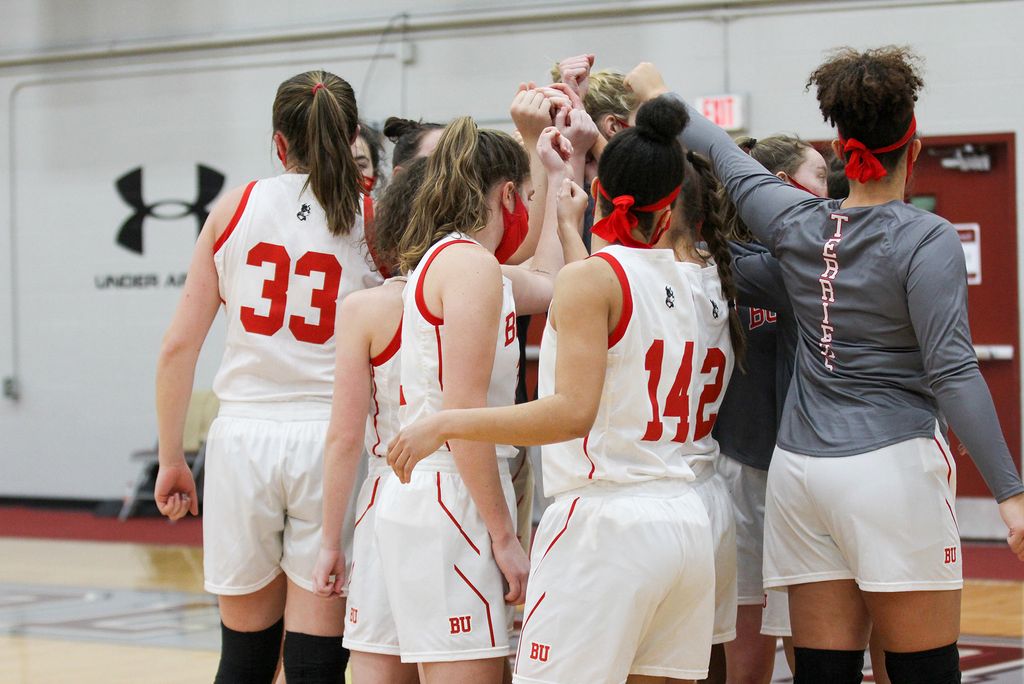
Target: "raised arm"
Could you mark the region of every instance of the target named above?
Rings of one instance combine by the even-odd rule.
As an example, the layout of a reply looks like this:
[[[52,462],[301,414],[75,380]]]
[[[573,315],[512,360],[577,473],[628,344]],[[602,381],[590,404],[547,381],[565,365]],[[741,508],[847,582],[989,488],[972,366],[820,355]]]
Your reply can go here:
[[[1010,547],[1024,560],[1024,486],[1009,453],[988,387],[981,375],[971,339],[967,311],[966,269],[962,249],[955,231],[947,225],[930,233],[914,252],[906,274],[908,304],[914,331],[919,343],[927,377],[940,409],[959,439],[967,449],[993,495],[1000,504],[1000,512],[1010,531]]]
[[[502,272],[512,281],[517,313],[525,315],[547,312],[551,299],[556,275],[567,261],[563,244],[569,237],[562,237],[559,225],[557,204],[562,182],[573,175],[570,168],[574,155],[574,149],[568,138],[554,127],[547,127],[542,134],[537,145],[537,151],[546,172],[545,210],[542,229],[534,257],[527,262],[518,266],[502,266]],[[573,258],[580,258],[579,253],[570,248],[569,253]],[[582,241],[577,232],[576,240],[582,245]],[[567,118],[567,114],[559,113],[560,117]]]
[[[751,249],[742,243],[730,242],[730,250],[732,257],[732,268],[739,301],[743,306],[764,308],[781,313],[791,313],[791,304],[778,260],[768,252]]]
[[[678,95],[669,92],[660,74],[651,63],[642,63],[627,75],[625,82],[637,95],[640,103],[660,96],[676,98],[686,106],[690,121],[680,135],[680,141],[686,147],[710,159],[717,175],[724,185],[740,216],[756,237],[774,253],[784,223],[783,219],[790,209],[802,203],[823,201],[791,186],[772,174],[738,147],[726,132],[708,120]]]

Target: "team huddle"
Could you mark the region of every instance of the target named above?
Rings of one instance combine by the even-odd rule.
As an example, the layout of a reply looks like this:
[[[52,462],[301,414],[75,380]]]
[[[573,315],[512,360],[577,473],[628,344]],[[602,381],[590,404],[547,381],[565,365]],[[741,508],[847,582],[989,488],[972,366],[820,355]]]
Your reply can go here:
[[[161,512],[172,519],[199,512],[195,486],[182,452],[182,431],[200,349],[218,311],[226,313],[226,349],[213,385],[221,407],[207,437],[204,519],[204,587],[219,598],[223,639],[216,682],[341,682],[349,665],[356,684],[415,683],[769,682],[780,635],[798,684],[860,682],[869,640],[876,682],[959,683],[960,542],[955,513],[956,469],[944,435],[953,428],[997,499],[1012,551],[1024,561],[1024,494],[970,342],[964,257],[956,232],[946,220],[903,202],[918,152],[914,106],[922,83],[913,55],[902,48],[835,52],[810,75],[824,119],[838,128],[830,165],[809,143],[787,136],[734,141],[668,88],[655,66],[644,62],[627,74],[594,68],[593,54],[563,59],[550,86],[521,84],[510,106],[515,134],[480,128],[467,116],[443,125],[389,118],[383,132],[394,144],[391,179],[383,183],[380,136],[359,122],[355,95],[346,80],[325,71],[308,71],[282,82],[273,105],[273,144],[285,172],[232,190],[217,201],[198,240],[181,301],[164,341],[156,376],[161,463],[155,492]],[[522,396],[524,317],[546,313],[534,401]],[[530,446],[540,446],[544,494],[552,499],[532,537]],[[522,605],[522,630],[513,635],[514,608]]]

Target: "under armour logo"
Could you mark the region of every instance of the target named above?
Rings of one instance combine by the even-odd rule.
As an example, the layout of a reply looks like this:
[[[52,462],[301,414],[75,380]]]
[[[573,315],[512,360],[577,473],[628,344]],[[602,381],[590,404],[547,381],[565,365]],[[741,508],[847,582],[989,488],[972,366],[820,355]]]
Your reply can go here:
[[[118,193],[124,202],[135,211],[121,226],[117,235],[116,242],[123,247],[138,254],[143,254],[143,223],[147,217],[163,220],[175,220],[190,215],[195,216],[197,221],[197,235],[201,230],[209,213],[207,207],[217,196],[224,186],[225,176],[212,168],[199,164],[197,168],[197,198],[192,202],[181,200],[164,200],[148,204],[142,198],[142,166],[130,171],[118,179],[115,184]],[[158,208],[169,207],[180,207],[180,212],[158,212]]]
[[[673,289],[669,286],[665,287],[666,296],[665,303],[668,308],[674,308],[675,302],[675,295]]]
[[[709,300],[711,304],[712,308],[712,315],[714,319],[718,319],[720,315],[720,311],[718,306],[716,302],[712,300]]]
[[[311,207],[307,204],[302,204],[299,212],[297,212],[296,216],[298,220],[305,221],[311,212]]]

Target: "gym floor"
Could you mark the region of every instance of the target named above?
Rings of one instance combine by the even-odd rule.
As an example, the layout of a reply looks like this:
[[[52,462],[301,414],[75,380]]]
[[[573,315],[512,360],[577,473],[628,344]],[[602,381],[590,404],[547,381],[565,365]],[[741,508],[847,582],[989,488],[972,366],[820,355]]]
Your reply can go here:
[[[73,681],[83,684],[132,682],[212,682],[219,645],[219,622],[214,598],[202,591],[201,522],[191,519],[172,525],[155,518],[135,518],[124,523],[79,511],[9,506],[0,507],[0,664],[0,684],[44,684]],[[965,684],[975,682],[1020,684],[1024,679],[1024,568],[1000,545],[964,544],[966,586],[963,601],[961,653]],[[780,650],[773,682],[792,682]]]

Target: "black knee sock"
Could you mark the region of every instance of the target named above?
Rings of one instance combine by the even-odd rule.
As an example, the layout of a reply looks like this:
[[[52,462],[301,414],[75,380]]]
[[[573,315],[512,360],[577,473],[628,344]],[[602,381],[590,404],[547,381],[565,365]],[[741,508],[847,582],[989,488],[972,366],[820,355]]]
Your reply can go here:
[[[342,646],[342,637],[324,637],[289,631],[285,635],[284,658],[285,673],[288,684],[344,684],[349,651]]]
[[[905,653],[885,652],[886,671],[893,684],[958,684],[962,681],[959,666],[959,655],[956,642],[945,646],[924,651]]]
[[[794,684],[860,684],[862,680],[862,672],[864,661],[864,651],[827,650],[796,647],[794,651],[796,668]]]
[[[278,663],[284,624],[283,618],[269,628],[256,632],[241,632],[233,630],[221,623],[222,639],[220,661],[214,684],[272,684]]]

